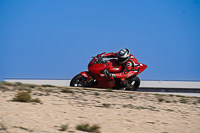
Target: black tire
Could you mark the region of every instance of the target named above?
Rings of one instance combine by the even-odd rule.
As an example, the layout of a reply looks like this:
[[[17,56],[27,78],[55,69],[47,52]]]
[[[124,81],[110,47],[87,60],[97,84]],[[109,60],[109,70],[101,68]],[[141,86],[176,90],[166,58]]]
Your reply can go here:
[[[71,79],[70,86],[81,87],[86,87],[87,85],[86,78],[84,77],[80,74],[76,75],[72,80]]]
[[[132,85],[126,89],[128,89],[132,91],[136,91],[139,87],[140,85],[140,81],[139,77],[135,76],[136,77],[130,78],[128,81],[130,82],[128,83]]]

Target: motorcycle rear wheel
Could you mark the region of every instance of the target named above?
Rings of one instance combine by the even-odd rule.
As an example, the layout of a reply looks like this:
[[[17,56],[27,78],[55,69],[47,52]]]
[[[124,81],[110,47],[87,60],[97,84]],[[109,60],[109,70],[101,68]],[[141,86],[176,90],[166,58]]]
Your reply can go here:
[[[87,87],[87,85],[86,78],[84,77],[80,74],[79,74],[74,77],[73,78],[70,83],[70,86],[79,87]]]

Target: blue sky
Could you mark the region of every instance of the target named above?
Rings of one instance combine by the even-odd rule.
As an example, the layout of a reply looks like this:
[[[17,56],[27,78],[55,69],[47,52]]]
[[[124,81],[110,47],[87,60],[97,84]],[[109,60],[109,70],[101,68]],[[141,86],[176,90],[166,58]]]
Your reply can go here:
[[[87,66],[92,56],[102,52],[116,52],[123,48],[128,48],[133,55],[137,58],[139,62],[146,64],[148,68],[138,76],[143,80],[191,80],[200,81],[200,26],[200,0],[106,0],[14,0],[0,0],[0,82],[6,78],[51,79],[70,79],[81,71],[87,70]]]

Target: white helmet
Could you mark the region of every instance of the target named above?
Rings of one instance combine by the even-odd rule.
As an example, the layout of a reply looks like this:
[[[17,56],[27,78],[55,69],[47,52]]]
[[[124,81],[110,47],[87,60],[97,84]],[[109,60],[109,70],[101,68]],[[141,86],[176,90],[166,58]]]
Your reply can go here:
[[[121,49],[118,53],[118,60],[120,64],[122,64],[126,62],[126,60],[127,62],[130,56],[130,53],[128,49]]]

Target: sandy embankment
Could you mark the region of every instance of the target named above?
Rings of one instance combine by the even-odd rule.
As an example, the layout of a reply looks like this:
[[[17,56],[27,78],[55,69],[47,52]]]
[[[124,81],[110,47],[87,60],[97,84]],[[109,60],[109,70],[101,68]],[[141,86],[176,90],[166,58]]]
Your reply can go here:
[[[200,133],[200,99],[192,97],[184,97],[169,95],[161,95],[137,92],[121,92],[123,91],[106,92],[102,90],[80,89],[73,88],[74,93],[62,93],[60,87],[41,87],[35,86],[32,90],[31,94],[33,98],[39,98],[44,104],[36,103],[13,102],[12,99],[19,90],[0,92],[0,124],[7,128],[5,129],[0,128],[0,132],[17,133],[29,132],[40,133],[49,133],[64,132],[59,130],[61,125],[65,125],[68,124],[68,128],[65,132],[81,133],[83,131],[76,130],[76,125],[83,123],[89,123],[90,125],[97,124],[101,127],[100,130],[103,133]],[[17,87],[10,86],[6,86],[11,90]],[[163,101],[161,103],[157,100]]]

